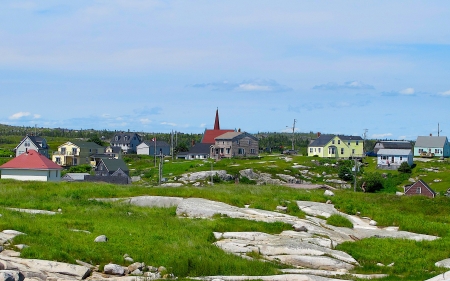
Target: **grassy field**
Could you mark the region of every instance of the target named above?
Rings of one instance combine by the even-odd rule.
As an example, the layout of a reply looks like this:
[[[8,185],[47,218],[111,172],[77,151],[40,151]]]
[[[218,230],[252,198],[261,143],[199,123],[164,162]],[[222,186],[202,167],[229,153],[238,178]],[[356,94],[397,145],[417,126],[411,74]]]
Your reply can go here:
[[[307,191],[278,186],[268,186],[221,184],[203,187],[161,188],[156,187],[126,186],[92,183],[54,183],[20,182],[0,180],[0,214],[0,230],[14,229],[28,234],[15,238],[14,244],[26,244],[31,247],[22,250],[22,257],[73,262],[77,259],[101,265],[111,262],[126,264],[122,256],[127,253],[136,260],[157,266],[163,265],[179,277],[207,275],[263,275],[276,273],[281,265],[264,262],[246,260],[227,254],[211,245],[214,240],[212,231],[260,231],[270,233],[278,233],[292,227],[281,223],[270,224],[218,217],[212,220],[178,218],[175,214],[175,209],[145,208],[88,200],[95,197],[124,197],[142,195],[156,195],[205,198],[224,202],[241,207],[248,203],[255,208],[274,210],[278,205],[297,200],[326,201],[323,191]],[[450,244],[450,200],[444,196],[434,199],[422,197],[401,197],[390,194],[370,194],[339,189],[332,201],[338,209],[347,213],[361,212],[361,216],[368,216],[378,221],[379,225],[395,225],[404,230],[441,236],[443,238],[430,242],[416,242],[398,239],[381,239],[373,238],[339,245],[338,249],[350,253],[362,266],[354,271],[364,273],[387,273],[391,276],[381,280],[424,280],[442,272],[434,263],[449,256]],[[28,208],[50,210],[62,209],[62,213],[54,216],[25,214],[11,211],[4,207]],[[93,243],[94,238],[104,233],[110,240],[106,243]],[[384,264],[395,263],[394,267],[380,267],[375,264],[379,262]],[[291,213],[302,217],[304,214],[292,208]],[[72,229],[85,230],[91,233],[73,232]]]

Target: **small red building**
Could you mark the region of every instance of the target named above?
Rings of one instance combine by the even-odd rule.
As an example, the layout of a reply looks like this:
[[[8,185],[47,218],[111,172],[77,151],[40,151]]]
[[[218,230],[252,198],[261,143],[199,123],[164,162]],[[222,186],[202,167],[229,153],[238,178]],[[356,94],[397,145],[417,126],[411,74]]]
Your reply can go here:
[[[404,187],[404,194],[407,195],[421,195],[426,196],[430,198],[434,198],[436,196],[436,192],[429,187],[424,181],[420,180],[415,183],[411,185],[407,186]]]

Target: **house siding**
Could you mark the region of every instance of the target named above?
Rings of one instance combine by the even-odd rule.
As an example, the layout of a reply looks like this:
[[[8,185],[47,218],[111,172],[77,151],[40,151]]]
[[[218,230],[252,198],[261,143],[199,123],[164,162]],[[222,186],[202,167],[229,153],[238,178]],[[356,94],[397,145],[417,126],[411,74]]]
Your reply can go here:
[[[47,181],[56,182],[60,181],[61,173],[59,170],[37,170],[17,169],[3,169],[1,172],[1,179],[12,179],[24,181]]]
[[[430,198],[434,198],[435,197],[435,193],[427,186],[421,181],[419,179],[419,181],[408,187],[405,187],[405,190],[406,189],[404,193],[409,196],[420,195],[426,196]]]
[[[259,156],[259,144],[258,140],[251,136],[247,135],[243,136],[239,135],[231,139],[216,139],[215,145],[211,148],[210,155],[211,158],[227,158],[238,157]]]

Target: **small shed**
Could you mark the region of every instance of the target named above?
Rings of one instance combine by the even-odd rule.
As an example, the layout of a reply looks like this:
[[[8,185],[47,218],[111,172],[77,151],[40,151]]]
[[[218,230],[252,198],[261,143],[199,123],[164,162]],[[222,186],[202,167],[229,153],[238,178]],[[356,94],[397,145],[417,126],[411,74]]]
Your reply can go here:
[[[85,177],[91,175],[88,173],[66,173],[61,179],[61,180],[66,181],[83,181]]]
[[[377,167],[380,169],[398,169],[403,162],[407,162],[411,167],[413,164],[413,153],[411,149],[379,149],[377,153]]]
[[[422,195],[426,196],[430,198],[434,198],[436,196],[436,192],[429,187],[423,180],[418,180],[417,182],[411,185],[407,186],[404,187],[404,194],[407,195]]]

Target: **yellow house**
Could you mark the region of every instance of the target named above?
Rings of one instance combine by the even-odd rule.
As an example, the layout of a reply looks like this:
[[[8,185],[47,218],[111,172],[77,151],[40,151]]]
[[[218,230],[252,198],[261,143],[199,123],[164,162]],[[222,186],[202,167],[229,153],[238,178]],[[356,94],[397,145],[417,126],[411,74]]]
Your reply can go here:
[[[308,156],[313,156],[317,155],[318,157],[327,158],[362,158],[364,153],[364,142],[362,138],[358,136],[332,135],[330,134],[323,134],[309,144],[308,149]]]
[[[104,152],[104,148],[101,146],[93,142],[77,141],[68,141],[58,147],[58,151],[54,152],[52,156],[52,161],[59,165],[64,166],[72,166],[84,164],[90,164],[95,166],[95,161],[92,162],[90,159],[90,155]]]

